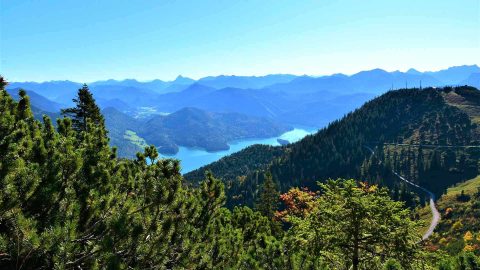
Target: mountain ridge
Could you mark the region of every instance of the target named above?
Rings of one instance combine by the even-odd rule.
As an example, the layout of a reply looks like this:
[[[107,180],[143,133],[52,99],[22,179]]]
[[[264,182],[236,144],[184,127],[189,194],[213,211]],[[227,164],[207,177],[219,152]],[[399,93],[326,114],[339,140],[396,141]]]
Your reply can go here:
[[[480,156],[477,152],[441,150],[433,151],[426,149],[411,148],[399,149],[395,147],[381,144],[381,142],[404,142],[408,144],[418,142],[427,142],[431,144],[479,144],[477,126],[464,111],[447,103],[442,94],[454,91],[467,98],[468,91],[480,91],[470,87],[448,87],[440,89],[431,88],[423,89],[404,89],[391,91],[366,103],[360,108],[348,114],[340,120],[335,121],[315,134],[306,137],[300,141],[282,148],[272,148],[261,154],[254,150],[256,145],[184,175],[189,181],[194,182],[209,169],[230,187],[230,206],[235,205],[238,201],[233,200],[232,194],[247,194],[248,198],[240,199],[250,205],[255,201],[255,191],[262,181],[261,171],[267,170],[272,173],[280,189],[285,190],[293,186],[306,186],[314,189],[316,181],[339,177],[363,179],[373,183],[392,185],[398,184],[396,178],[387,167],[396,166],[396,171],[415,181],[422,181],[422,185],[438,194],[446,187],[461,180],[462,176],[455,173],[458,168],[465,171],[466,178],[478,172],[476,161]],[[413,155],[412,160],[422,163],[421,167],[415,167],[414,174],[405,168],[407,163],[395,163],[392,158],[399,155],[408,155]],[[364,147],[365,145],[381,147],[380,160],[371,160],[370,154]],[[448,157],[448,161],[438,164],[438,169],[431,169],[438,161],[438,152]],[[456,155],[462,155],[466,163],[461,166],[455,163]],[[254,159],[271,154],[272,159]],[[428,164],[424,164],[420,159],[429,159]],[[248,159],[244,160],[246,151],[250,153]],[[273,155],[277,150],[284,154]],[[235,167],[230,166],[234,159]],[[432,181],[439,182],[433,186]],[[437,121],[443,125],[436,125]],[[236,179],[245,179],[240,182]],[[257,163],[252,168],[252,163]]]

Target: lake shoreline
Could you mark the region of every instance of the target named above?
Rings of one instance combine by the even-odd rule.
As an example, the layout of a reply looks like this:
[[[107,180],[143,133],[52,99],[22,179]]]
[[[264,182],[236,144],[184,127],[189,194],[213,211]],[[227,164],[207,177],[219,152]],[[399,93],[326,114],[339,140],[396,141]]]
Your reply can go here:
[[[275,146],[281,146],[276,139],[287,140],[291,143],[293,143],[303,138],[308,135],[312,134],[319,130],[319,128],[309,127],[302,127],[294,126],[292,130],[285,132],[278,136],[267,138],[259,138],[235,140],[228,143],[230,149],[222,151],[210,152],[200,148],[192,148],[179,146],[179,151],[174,155],[169,155],[161,154],[161,157],[166,158],[174,158],[180,160],[182,168],[181,172],[184,174],[216,161],[224,157],[242,150],[252,145],[261,144]]]

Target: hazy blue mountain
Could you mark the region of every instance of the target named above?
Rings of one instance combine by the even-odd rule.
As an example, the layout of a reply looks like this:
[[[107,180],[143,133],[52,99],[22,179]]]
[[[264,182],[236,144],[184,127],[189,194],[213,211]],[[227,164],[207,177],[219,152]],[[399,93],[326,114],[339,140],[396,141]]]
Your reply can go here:
[[[217,91],[217,89],[203,85],[198,83],[194,83],[183,90],[178,92],[169,93],[158,96],[156,100],[156,107],[163,111],[168,111],[172,112],[184,107],[192,106],[191,102],[195,101],[194,100],[211,93]]]
[[[405,72],[408,74],[419,75],[423,73],[413,68],[411,68]]]
[[[419,87],[420,83],[424,86],[441,86],[442,82],[429,75],[421,73],[406,73],[398,71],[389,72],[379,69],[375,69],[373,70],[360,72],[351,76],[352,80],[356,85],[356,89],[364,92],[371,92],[379,94],[385,92],[385,90],[393,88],[393,89],[404,88],[405,86],[414,87]]]
[[[59,112],[61,108],[65,108],[65,105],[52,101],[41,95],[40,95],[34,91],[29,90],[25,90],[30,99],[30,102],[32,106],[41,111],[50,112]],[[13,89],[8,89],[7,91],[15,100],[19,100],[19,90],[22,88],[15,88]]]
[[[186,85],[190,84],[195,83],[195,80],[192,79],[187,77],[183,77],[182,75],[179,75],[175,80],[170,82],[172,84]]]
[[[258,90],[249,89],[227,88],[218,90],[197,84],[181,92],[162,95],[157,103],[159,110],[166,111],[174,111],[186,107],[194,107],[213,112],[236,112],[252,116],[269,118],[284,123],[294,125],[305,125],[315,127],[322,127],[332,121],[363,104],[366,101],[374,97],[374,93],[357,93],[351,94],[335,93],[328,91],[321,91],[298,94],[291,94],[283,92],[266,89]]]
[[[154,85],[158,87],[161,87],[165,82],[158,80],[146,83],[140,82],[134,79],[130,79],[120,80],[108,79],[110,80],[99,81],[93,82],[88,85],[91,87],[102,86],[106,85],[119,86],[132,87],[136,87],[140,88],[143,86],[150,85]]]
[[[96,81],[88,85],[92,88],[95,88],[99,86],[118,86],[141,89],[147,89],[159,93],[166,93],[178,91],[182,90],[189,85],[195,82],[194,80],[183,76],[178,76],[175,80],[171,81],[163,81],[158,79],[150,81],[142,82],[138,81],[134,79],[118,80],[113,80],[113,79],[102,81]]]
[[[232,88],[224,88],[207,94],[189,101],[187,106],[197,107],[205,110],[217,112],[236,112],[259,117],[265,117],[274,118],[282,112],[283,104],[289,101],[283,100],[283,96],[278,94],[260,90]]]
[[[131,107],[128,103],[117,98],[109,99],[99,98],[95,100],[101,109],[105,109],[111,107],[122,112],[131,112],[135,111],[135,109]]]
[[[45,111],[34,106],[31,106],[31,109],[34,115],[34,118],[42,122],[43,122],[43,116],[45,115],[49,117],[53,125],[55,126],[57,125],[56,120],[56,119],[64,117],[58,112],[53,112]]]
[[[214,112],[237,112],[253,116],[270,118],[284,123],[305,125],[317,127],[321,127],[359,106],[376,95],[376,92],[384,92],[391,88],[391,81],[400,80],[404,83],[405,76],[411,79],[426,80],[424,75],[406,75],[400,72],[392,74],[379,69],[367,72],[360,73],[350,76],[339,74],[317,78],[307,77],[308,76],[299,77],[288,83],[275,85],[262,89],[250,89],[226,88],[218,90],[198,84],[193,85],[181,92],[162,95],[158,100],[157,105],[161,110],[172,111],[187,107],[195,107]],[[381,80],[377,85],[378,91],[364,92],[360,91],[375,86],[375,80]]]
[[[144,88],[139,88],[127,86],[117,85],[99,85],[92,87],[90,89],[96,99],[117,99],[127,104],[131,107],[151,106],[155,104],[154,100],[160,95],[155,92]]]
[[[438,86],[444,84],[432,76],[421,73],[405,73],[397,71],[393,72],[388,72],[381,69],[373,69],[375,70],[363,71],[349,76],[342,74],[336,74],[329,76],[324,76],[316,78],[305,76],[297,78],[287,83],[277,84],[266,87],[275,91],[282,91],[291,94],[302,94],[316,92],[324,92],[325,95],[339,95],[356,93],[361,92],[366,92],[378,94],[385,92],[393,87],[395,89],[405,87],[406,83],[412,86],[418,86],[422,81],[422,85],[429,86]]]
[[[479,88],[480,88],[480,72],[478,73],[474,73],[470,75],[467,79],[461,82],[461,85],[468,85],[473,86]]]
[[[426,72],[424,73],[430,75],[447,85],[457,85],[464,81],[472,74],[476,73],[480,73],[480,68],[476,65],[465,65],[461,66],[456,66],[446,69],[434,72]]]
[[[329,99],[318,99],[308,103],[305,103],[290,110],[278,116],[277,119],[282,122],[313,127],[323,127],[335,120],[342,118],[345,114],[358,108],[367,101],[375,97],[375,95],[371,93],[357,93],[349,95],[344,95]]]
[[[198,83],[208,86],[220,89],[221,88],[233,88],[254,89],[263,88],[270,85],[278,83],[285,83],[291,81],[298,76],[287,74],[271,74],[273,75],[259,76],[225,76],[227,75],[205,77],[198,80]]]
[[[380,69],[376,69],[359,72],[350,76],[342,74],[318,77],[286,75],[281,74],[262,76],[224,76],[206,77],[196,81],[180,76],[169,82],[158,80],[142,82],[132,79],[119,81],[110,80],[91,83],[90,87],[101,108],[113,107],[122,112],[127,112],[132,116],[141,115],[141,118],[147,118],[156,113],[163,112],[174,112],[186,107],[194,107],[213,112],[235,112],[258,117],[264,117],[291,124],[305,124],[315,122],[315,127],[321,127],[335,116],[341,115],[358,106],[373,96],[382,94],[390,89],[418,86],[441,86],[447,84],[464,84],[479,85],[475,73],[479,73],[480,68],[476,65],[455,67],[435,72],[423,72],[413,69],[403,72],[398,71],[390,72]],[[71,101],[82,84],[68,81],[53,81],[41,83],[12,83],[8,89],[20,87],[36,92],[55,102],[71,105]],[[311,115],[320,115],[311,121]]]
[[[53,101],[64,104],[71,104],[71,100],[73,96],[77,93],[78,89],[83,85],[80,83],[70,81],[51,81],[39,83],[35,82],[15,82],[7,84],[7,89],[22,88],[26,90],[34,91],[39,94]]]
[[[307,76],[299,76],[284,74],[277,74],[262,76],[213,76],[201,78],[197,81],[181,76],[172,81],[155,80],[146,82],[140,82],[134,79],[129,79],[120,81],[114,80],[99,81],[90,83],[89,86],[93,89],[103,90],[112,87],[118,89],[122,88],[133,89],[142,89],[141,95],[145,92],[151,92],[163,94],[183,91],[195,83],[217,89],[230,88],[253,89],[269,89],[296,94],[309,92],[328,91],[334,93],[352,94],[354,92],[372,92],[379,94],[392,87],[396,89],[404,87],[406,82],[409,86],[418,86],[421,80],[423,86],[438,86],[446,84],[459,84],[467,79],[471,74],[480,72],[480,68],[476,65],[451,67],[447,69],[433,72],[420,72],[412,68],[406,72],[389,72],[379,69],[364,71],[349,76],[342,74],[336,74],[328,76],[315,77]],[[70,102],[71,98],[81,86],[81,83],[69,81],[51,81],[42,83],[30,82],[14,82],[9,85],[8,89],[21,88],[34,91],[50,99],[62,103]]]

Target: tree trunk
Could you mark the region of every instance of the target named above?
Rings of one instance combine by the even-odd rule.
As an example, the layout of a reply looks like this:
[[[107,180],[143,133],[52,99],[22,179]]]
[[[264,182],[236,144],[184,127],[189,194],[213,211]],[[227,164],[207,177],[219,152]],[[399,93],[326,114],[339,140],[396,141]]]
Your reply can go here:
[[[352,263],[353,269],[354,270],[358,270],[359,262],[359,251],[357,243],[356,243],[353,253]]]
[[[358,270],[359,264],[359,251],[360,227],[359,221],[356,219],[359,217],[355,216],[354,221],[355,222],[354,229],[354,239],[352,263],[353,270]]]

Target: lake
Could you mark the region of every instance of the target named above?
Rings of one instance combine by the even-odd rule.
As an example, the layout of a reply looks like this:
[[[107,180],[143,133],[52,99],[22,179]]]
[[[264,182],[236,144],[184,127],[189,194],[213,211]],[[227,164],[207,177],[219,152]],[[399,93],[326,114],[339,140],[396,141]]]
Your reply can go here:
[[[223,157],[234,153],[254,144],[262,144],[276,146],[281,145],[277,142],[277,138],[287,140],[291,143],[298,141],[304,137],[317,131],[318,129],[301,127],[303,128],[295,128],[292,130],[284,133],[277,137],[258,139],[249,139],[236,141],[229,143],[230,148],[229,150],[214,152],[208,152],[202,149],[195,148],[179,147],[179,152],[174,155],[160,155],[163,157],[179,159],[181,161],[182,173],[186,173],[218,160]]]

